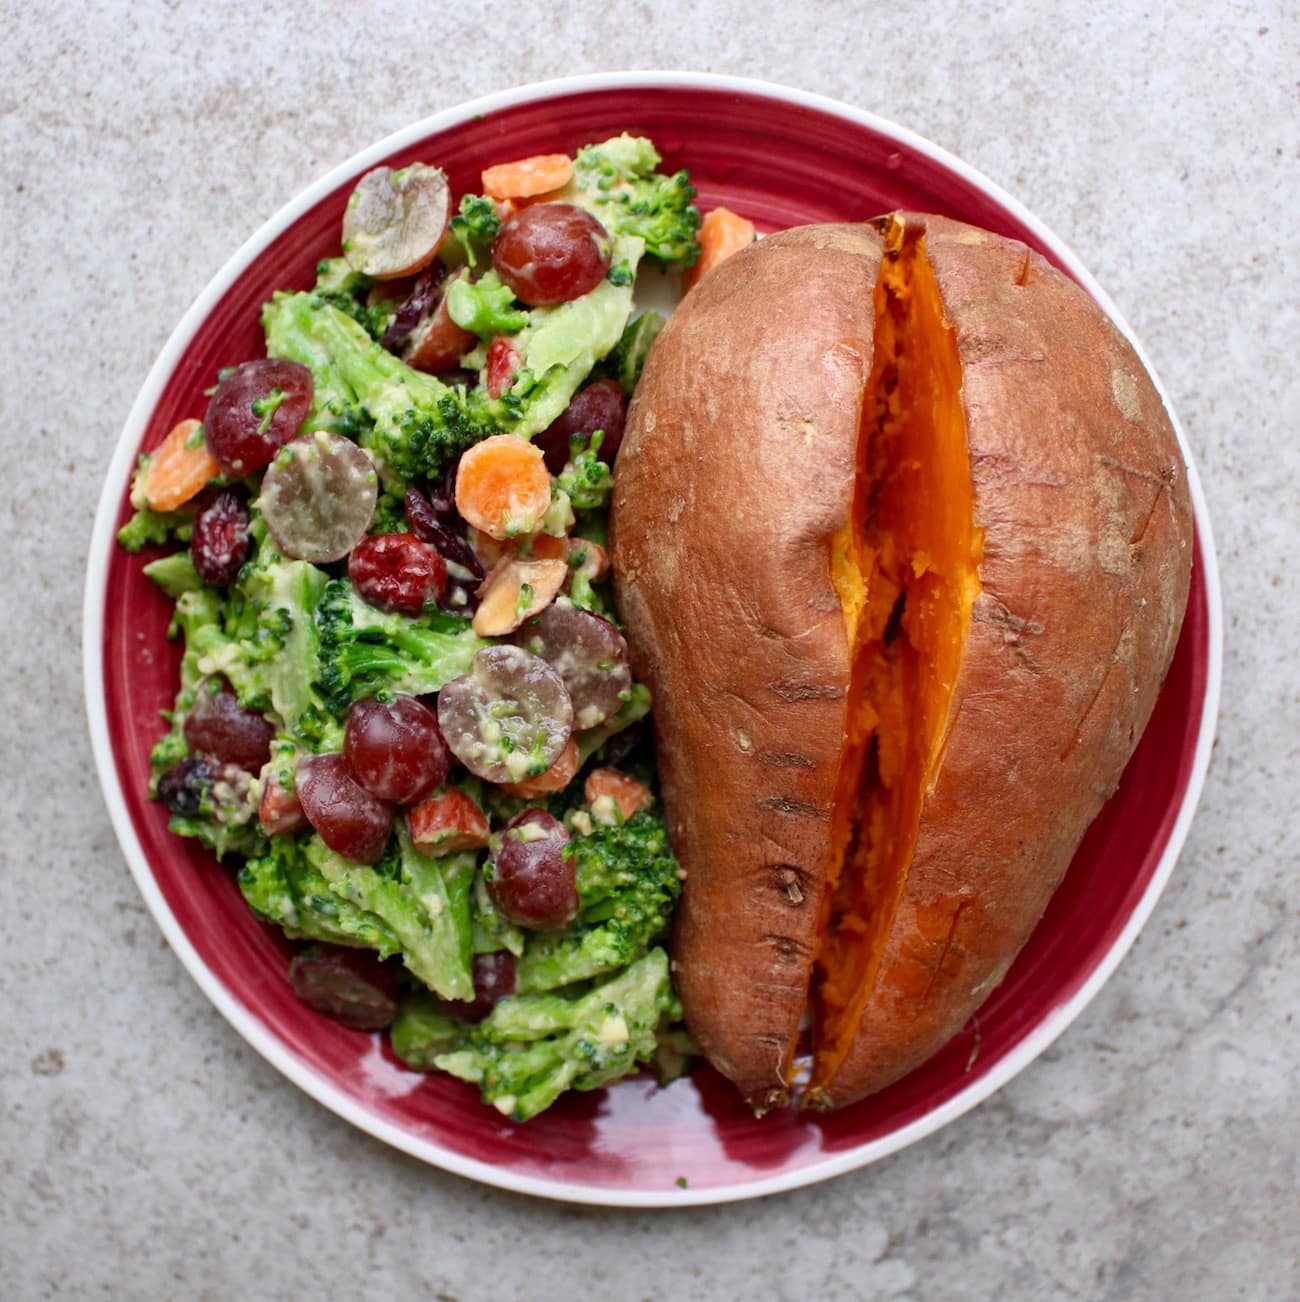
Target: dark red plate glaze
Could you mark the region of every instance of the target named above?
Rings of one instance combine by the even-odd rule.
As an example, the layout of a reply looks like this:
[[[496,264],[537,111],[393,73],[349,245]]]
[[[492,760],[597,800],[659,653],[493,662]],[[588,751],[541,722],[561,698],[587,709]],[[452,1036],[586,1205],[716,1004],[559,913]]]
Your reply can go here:
[[[97,738],[105,787],[125,847],[164,929],[179,928],[224,1012],[279,1066],[343,1116],[428,1160],[500,1185],[584,1201],[650,1203],[741,1197],[806,1183],[890,1152],[972,1106],[1044,1048],[1079,1010],[1130,942],[1168,872],[1203,774],[1209,736],[1202,721],[1217,692],[1217,590],[1203,506],[1198,500],[1198,546],[1189,608],[1173,665],[1153,717],[1118,791],[1090,831],[1052,905],[1003,983],[960,1036],[918,1070],[888,1090],[838,1114],[750,1116],[726,1081],[705,1068],[661,1091],[647,1077],[565,1100],[526,1125],[510,1124],[454,1079],[407,1072],[378,1037],[345,1029],[302,1006],[287,983],[288,943],[248,914],[230,869],[167,832],[165,810],[146,799],[148,756],[174,692],[178,652],[165,638],[170,604],[141,573],[143,561],[111,546],[104,521],[92,553],[86,629],[103,658],[88,675],[92,732],[106,722],[107,738]],[[442,164],[456,193],[477,188],[481,166],[534,153],[568,151],[622,130],[650,135],[670,168],[688,167],[704,208],[725,202],[769,231],[800,222],[855,220],[897,207],[942,213],[1024,240],[1086,283],[1066,249],[989,184],[917,139],[828,102],[716,79],[657,79],[632,74],[517,93],[477,117],[474,105],[385,154],[368,153],[338,184],[304,208],[243,263],[179,348],[165,376],[150,377],[158,398],[127,426],[132,453],[155,446],[179,419],[200,415],[219,368],[263,353],[258,307],[274,290],[308,287],[318,258],[337,253],[343,205],[357,175],[382,161],[398,167],[416,159]],[[105,490],[113,530],[127,518],[125,460],[119,458],[120,479]]]

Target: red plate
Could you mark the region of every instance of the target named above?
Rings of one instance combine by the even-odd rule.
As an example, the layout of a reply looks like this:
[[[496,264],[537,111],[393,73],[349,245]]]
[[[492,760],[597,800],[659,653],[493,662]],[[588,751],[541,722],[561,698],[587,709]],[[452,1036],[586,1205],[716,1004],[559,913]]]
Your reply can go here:
[[[650,135],[670,168],[688,167],[705,207],[725,202],[769,230],[797,223],[859,219],[897,207],[947,214],[1026,241],[1082,283],[1113,314],[1114,308],[1067,248],[1017,203],[963,164],[917,137],[860,111],[815,96],[754,82],[677,73],[610,75],[551,83],[484,99],[417,124],[366,151],[303,193],[236,254],[190,309],[150,373],[123,432],[101,500],[90,557],[85,609],[87,705],[101,781],[121,844],[142,892],[169,941],[208,996],[254,1047],[313,1096],[361,1128],[434,1164],[492,1184],[574,1201],[651,1205],[729,1200],[798,1186],[865,1164],[927,1134],[989,1095],[1058,1036],[1114,969],[1154,905],[1186,833],[1208,760],[1218,693],[1221,631],[1217,578],[1204,498],[1188,457],[1198,536],[1191,599],[1174,663],[1152,720],[1118,791],[1092,828],[1043,920],[1009,974],[969,1027],[929,1062],[885,1092],[834,1115],[750,1117],[727,1082],[705,1068],[662,1091],[640,1077],[593,1094],[571,1096],[523,1127],[506,1121],[458,1081],[406,1072],[375,1036],[343,1029],[299,1004],[286,981],[288,946],[246,910],[230,872],[166,830],[165,810],[145,799],[149,748],[161,730],[157,713],[172,701],[178,655],[165,638],[170,605],[141,574],[141,563],[113,545],[113,534],[127,515],[126,487],[136,454],[157,444],[178,419],[200,414],[217,369],[263,352],[258,307],[275,289],[308,287],[318,258],[337,252],[343,204],[357,177],[372,166],[425,160],[443,165],[457,193],[477,188],[481,166],[536,153],[567,151],[623,130]]]

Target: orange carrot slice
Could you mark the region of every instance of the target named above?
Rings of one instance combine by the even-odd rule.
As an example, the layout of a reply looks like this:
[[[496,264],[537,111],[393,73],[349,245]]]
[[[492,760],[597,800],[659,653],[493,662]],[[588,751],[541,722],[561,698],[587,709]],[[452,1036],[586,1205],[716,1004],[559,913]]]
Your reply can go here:
[[[157,511],[171,511],[193,498],[221,471],[206,444],[199,419],[187,419],[175,426],[152,456],[145,483],[145,495],[148,506]]]
[[[493,166],[483,170],[481,177],[483,192],[496,200],[528,199],[562,189],[572,177],[572,159],[563,153],[533,156]]]
[[[464,519],[475,528],[499,540],[537,532],[551,503],[551,485],[541,449],[516,435],[503,434],[492,436],[470,447],[463,455],[459,464],[455,492],[457,508]]]
[[[699,231],[700,255],[687,274],[686,283],[688,289],[692,287],[705,275],[728,257],[754,242],[756,235],[755,224],[724,207],[712,209],[703,219]]]

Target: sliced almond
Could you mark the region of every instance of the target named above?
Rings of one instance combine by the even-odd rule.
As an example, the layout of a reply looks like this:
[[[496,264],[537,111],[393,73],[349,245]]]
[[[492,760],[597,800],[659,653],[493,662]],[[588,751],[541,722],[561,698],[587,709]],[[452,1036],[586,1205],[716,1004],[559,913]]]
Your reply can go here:
[[[407,811],[408,825],[413,843],[424,855],[434,857],[464,850],[477,849],[487,846],[489,839],[489,825],[484,813],[472,798],[453,786],[425,800]]]
[[[481,602],[472,622],[474,632],[483,637],[503,636],[514,631],[525,621],[546,608],[560,591],[568,573],[566,561],[559,559],[515,559],[500,561],[485,581],[481,591]]]

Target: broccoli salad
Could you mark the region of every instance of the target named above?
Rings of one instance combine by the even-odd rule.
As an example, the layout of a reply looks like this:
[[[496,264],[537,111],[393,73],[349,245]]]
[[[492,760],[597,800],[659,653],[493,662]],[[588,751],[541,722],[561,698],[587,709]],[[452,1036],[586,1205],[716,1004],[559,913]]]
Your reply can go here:
[[[179,691],[151,757],[151,794],[168,808],[171,828],[237,865],[239,889],[255,915],[297,942],[287,977],[307,1005],[357,1030],[388,1030],[396,1058],[414,1070],[447,1072],[474,1085],[507,1118],[527,1121],[569,1089],[594,1090],[650,1063],[671,1080],[688,1053],[663,943],[680,884],[656,790],[647,689],[635,681],[609,586],[605,512],[628,401],[663,318],[634,304],[638,267],[689,268],[698,258],[700,218],[686,173],[664,174],[651,141],[625,135],[563,155],[536,156],[485,169],[480,193],[455,198],[441,169],[420,163],[368,172],[347,201],[340,256],[320,262],[312,289],[275,294],[262,310],[267,355],[221,371],[201,419],[184,420],[136,469],[121,545],[153,553],[143,570],[175,604],[170,634],[183,640]]]

